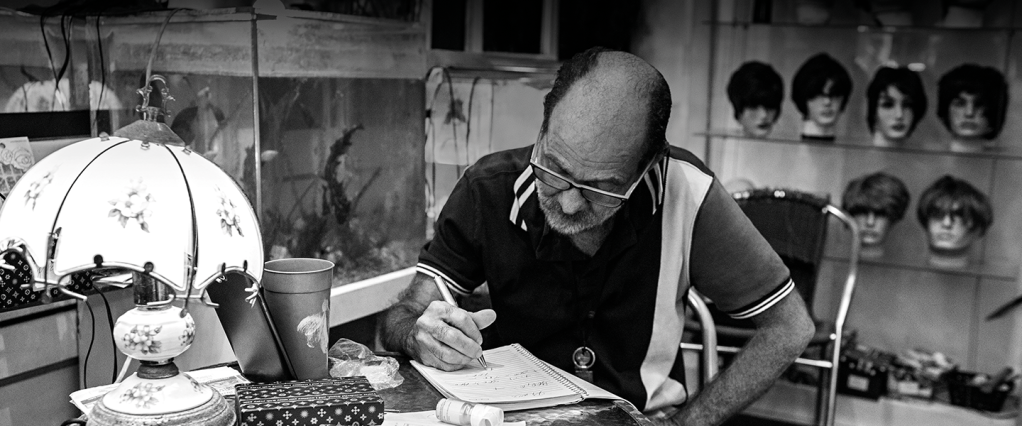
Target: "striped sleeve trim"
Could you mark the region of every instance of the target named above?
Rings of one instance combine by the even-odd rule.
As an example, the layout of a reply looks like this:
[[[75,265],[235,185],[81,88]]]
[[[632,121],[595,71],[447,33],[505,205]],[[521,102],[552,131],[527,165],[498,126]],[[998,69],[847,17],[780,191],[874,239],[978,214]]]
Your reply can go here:
[[[418,263],[415,268],[417,272],[420,272],[433,278],[440,277],[452,292],[461,296],[468,296],[471,292],[458,284],[448,276],[439,270],[429,265]]]
[[[529,165],[517,178],[513,188],[515,197],[512,201],[512,206],[509,218],[514,225],[519,227],[526,232],[528,229],[525,223],[524,215],[520,214],[522,206],[536,191],[536,187],[535,180],[531,165]]]
[[[789,278],[788,281],[759,301],[746,308],[744,308],[736,312],[727,314],[734,319],[747,319],[755,316],[767,310],[785,297],[793,291],[794,287],[793,281]]]

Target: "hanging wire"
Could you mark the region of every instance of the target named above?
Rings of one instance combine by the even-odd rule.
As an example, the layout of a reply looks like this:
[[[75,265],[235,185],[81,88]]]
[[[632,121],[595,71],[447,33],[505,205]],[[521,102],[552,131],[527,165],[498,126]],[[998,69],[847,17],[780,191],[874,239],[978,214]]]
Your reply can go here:
[[[113,369],[111,378],[115,383],[117,376],[117,359],[116,355],[118,353],[116,345],[117,338],[114,334],[114,327],[115,323],[112,316],[111,307],[103,292],[97,289],[97,292],[102,299],[105,307],[113,348],[112,354],[116,354],[112,358],[113,362]]]
[[[156,52],[165,30],[175,13],[181,9],[173,9],[168,15],[163,23],[151,48],[149,57],[147,62],[145,78],[145,85],[148,86],[150,81],[152,71],[152,67]]]
[[[103,47],[103,43],[100,25],[101,16],[96,16],[95,21],[96,39],[98,50],[100,70],[100,86],[99,93],[96,104],[96,113],[92,127],[96,129],[98,121],[100,108],[102,108],[103,97],[106,86],[106,73]],[[90,109],[91,107],[91,90],[90,92]]]
[[[90,318],[90,323],[91,327],[90,338],[87,351],[86,352],[83,363],[83,379],[82,377],[83,388],[88,388],[88,364],[95,338],[95,317],[92,306],[86,301],[84,303],[88,310]],[[80,336],[80,329],[79,334]]]
[[[469,153],[471,125],[473,119],[472,116],[472,108],[475,89],[481,78],[480,76],[475,76],[472,81],[470,88],[470,91],[468,101],[466,117],[466,131],[465,140],[466,166],[471,163],[471,157]]]

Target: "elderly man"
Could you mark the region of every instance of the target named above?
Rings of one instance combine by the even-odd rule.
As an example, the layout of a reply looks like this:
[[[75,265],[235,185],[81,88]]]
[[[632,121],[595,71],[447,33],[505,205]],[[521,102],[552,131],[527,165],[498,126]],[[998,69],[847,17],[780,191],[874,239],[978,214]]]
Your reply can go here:
[[[518,343],[544,360],[620,395],[665,424],[717,424],[753,401],[805,347],[815,328],[800,297],[795,293],[787,269],[710,172],[690,152],[668,146],[665,135],[671,104],[670,90],[661,74],[646,62],[628,53],[591,49],[565,62],[544,102],[544,118],[536,145],[488,155],[466,170],[439,217],[434,239],[423,248],[415,280],[384,319],[384,343],[388,348],[403,351],[423,363],[449,371],[475,362],[483,347]],[[714,300],[721,309],[736,318],[749,318],[758,326],[757,333],[734,362],[695,398],[688,402],[679,347],[682,335],[684,294],[690,285]],[[442,301],[435,277],[460,296],[487,282],[494,310],[469,313]],[[480,331],[494,322],[485,343]]]

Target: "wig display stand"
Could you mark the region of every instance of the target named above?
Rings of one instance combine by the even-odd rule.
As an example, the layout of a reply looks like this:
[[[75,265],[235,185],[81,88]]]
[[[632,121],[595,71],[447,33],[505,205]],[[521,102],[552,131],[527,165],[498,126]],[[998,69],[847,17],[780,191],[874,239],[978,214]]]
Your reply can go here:
[[[928,263],[933,266],[950,269],[954,269],[963,268],[969,265],[969,259],[968,252],[948,252],[946,253],[933,251],[931,250],[929,254]]]

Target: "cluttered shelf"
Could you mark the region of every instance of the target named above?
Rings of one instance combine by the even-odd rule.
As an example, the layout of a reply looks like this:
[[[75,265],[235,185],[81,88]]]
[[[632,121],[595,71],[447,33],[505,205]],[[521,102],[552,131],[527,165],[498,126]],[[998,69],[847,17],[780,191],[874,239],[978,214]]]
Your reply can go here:
[[[1017,400],[1013,397],[1007,398],[1002,408],[996,412],[983,411],[920,398],[895,398],[884,396],[877,398],[869,398],[842,394],[837,400],[836,423],[844,425],[873,424],[922,424],[934,426],[970,425],[1015,426],[1015,417],[1018,413]],[[746,413],[763,418],[805,424],[811,424],[813,417],[813,404],[799,402],[815,400],[814,387],[810,385],[779,381],[774,387],[747,409]]]
[[[988,145],[977,151],[953,151],[948,143],[909,143],[899,146],[881,146],[875,145],[869,140],[852,139],[848,140],[841,139],[829,142],[778,137],[757,138],[724,131],[697,132],[696,135],[705,137],[711,141],[719,140],[773,145],[800,146],[839,150],[884,152],[967,158],[988,159],[1022,160],[1022,149],[992,145]]]
[[[157,60],[160,72],[243,77],[327,77],[420,79],[426,69],[426,57],[422,48],[426,33],[421,24],[361,18],[329,13],[295,13],[291,11],[266,11],[249,8],[176,11],[170,18]],[[77,50],[102,40],[104,46],[95,50],[108,68],[120,70],[144,70],[153,40],[152,29],[165,21],[171,12],[151,12],[132,16],[107,16],[73,23],[68,44]],[[52,24],[22,13],[0,8],[0,39],[7,52],[15,52],[0,59],[0,66],[50,67],[47,57],[38,53],[46,51],[43,33],[50,39],[61,32],[55,19]]]
[[[951,266],[931,263],[925,259],[894,259],[882,256],[873,258],[862,257],[858,260],[860,265],[884,268],[891,268],[910,271],[925,272],[943,275],[949,275],[973,278],[983,278],[990,279],[996,282],[1009,282],[1013,283],[1018,279],[1019,268],[1017,264],[1007,263],[977,263]],[[847,264],[849,260],[847,256],[829,254],[824,256],[826,260],[843,264]]]
[[[747,29],[751,27],[772,28],[791,28],[813,30],[853,30],[860,33],[892,34],[897,33],[947,33],[951,34],[970,33],[997,33],[1014,32],[1022,29],[1022,27],[1006,26],[999,26],[972,28],[926,25],[871,25],[850,22],[844,23],[830,23],[814,24],[794,22],[763,22],[741,21],[704,21],[704,24],[719,27],[729,27]]]

